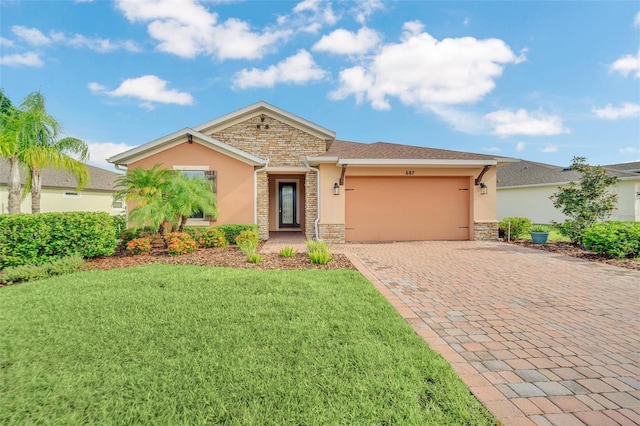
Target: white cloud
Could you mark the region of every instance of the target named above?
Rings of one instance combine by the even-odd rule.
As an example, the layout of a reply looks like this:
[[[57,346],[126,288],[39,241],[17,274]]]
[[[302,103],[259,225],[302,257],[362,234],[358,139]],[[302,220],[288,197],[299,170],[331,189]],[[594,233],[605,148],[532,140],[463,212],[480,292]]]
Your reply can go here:
[[[640,27],[640,12],[638,12],[635,17],[634,22],[634,26],[636,27]]]
[[[486,147],[482,149],[484,150],[482,151],[489,152],[501,152],[501,149],[497,147]]]
[[[0,46],[7,47],[13,47],[15,46],[13,41],[9,39],[2,37],[0,37]]]
[[[320,30],[323,26],[327,25],[331,26],[336,24],[339,18],[333,10],[331,2],[319,0],[303,0],[292,9],[295,16],[292,20],[293,26],[304,32],[315,33]],[[283,17],[284,21],[289,21],[292,17]]]
[[[352,94],[358,103],[366,99],[374,109],[384,110],[391,108],[388,97],[396,97],[404,104],[427,108],[437,105],[450,105],[472,103],[481,99],[495,87],[494,80],[500,76],[505,65],[511,63],[519,63],[525,59],[522,55],[516,56],[506,43],[498,39],[488,39],[480,40],[470,37],[437,40],[425,31],[421,22],[413,21],[404,24],[400,43],[384,45],[372,59],[340,72],[340,86],[329,95],[333,99],[344,99]]]
[[[310,53],[305,50],[300,50],[295,55],[290,57],[275,65],[271,65],[265,70],[254,68],[250,70],[244,69],[234,75],[234,87],[244,89],[254,87],[272,87],[279,83],[289,83],[302,84],[311,81],[320,80],[325,77],[326,72],[317,66]]]
[[[44,62],[40,58],[38,54],[31,52],[20,54],[15,54],[0,56],[0,64],[7,66],[20,66],[35,67],[39,67],[43,66]]]
[[[554,145],[550,144],[546,144],[544,147],[539,150],[540,152],[545,153],[554,153],[558,151],[558,147]]]
[[[138,99],[144,101],[141,105],[146,108],[153,109],[155,103],[186,105],[190,105],[194,103],[192,95],[186,92],[181,92],[175,89],[167,89],[168,82],[154,75],[147,75],[142,77],[127,79],[116,89],[108,92],[103,85],[93,82],[88,85],[89,89],[95,93],[104,93],[111,97],[125,97]]]
[[[322,37],[312,48],[313,50],[346,55],[361,55],[367,53],[376,46],[380,42],[380,38],[377,32],[363,26],[356,34],[344,29],[338,29]]]
[[[32,46],[46,46],[54,44],[60,44],[76,48],[87,48],[94,51],[102,53],[122,49],[133,52],[139,52],[141,49],[132,40],[118,41],[112,41],[108,39],[96,38],[90,38],[80,34],[67,35],[61,32],[53,30],[49,32],[48,36],[44,34],[39,30],[35,28],[29,28],[22,26],[12,26],[12,32]]]
[[[90,153],[90,158],[89,162],[98,166],[114,169],[114,165],[105,161],[109,158],[115,155],[130,149],[134,147],[121,143],[113,143],[109,142],[105,143],[93,142],[87,142]]]
[[[279,40],[286,38],[291,34],[290,30],[282,29],[253,32],[247,22],[233,18],[218,23],[218,15],[211,12],[195,0],[176,1],[172,0],[116,0],[116,7],[132,22],[148,22],[148,34],[158,41],[157,49],[185,58],[193,58],[201,54],[214,55],[221,59],[253,59],[260,58],[270,51],[270,47]]]
[[[96,0],[74,0],[74,3],[91,3],[95,1]]]
[[[640,153],[640,149],[637,149],[633,147],[625,147],[620,149],[619,148],[619,152],[623,154],[631,154]]]
[[[521,152],[525,150],[526,145],[525,142],[521,141],[519,141],[516,145],[516,150],[517,152]]]
[[[356,20],[359,24],[364,25],[368,19],[372,14],[378,10],[384,9],[384,3],[380,0],[362,0],[355,3],[355,5],[352,10]]]
[[[640,49],[635,56],[631,55],[626,55],[612,63],[610,67],[610,72],[614,71],[618,72],[626,77],[631,73],[636,78],[640,78]]]
[[[562,121],[560,117],[546,114],[542,112],[536,112],[530,113],[523,109],[514,112],[507,110],[499,110],[485,115],[485,118],[492,124],[494,129],[493,133],[502,137],[514,135],[541,136],[557,135],[564,133],[569,133],[569,130],[563,126]]]
[[[605,119],[614,120],[629,118],[640,116],[640,104],[625,102],[621,106],[617,107],[613,107],[611,104],[607,104],[604,108],[594,108],[592,111],[597,117]]]
[[[465,18],[463,21],[463,25],[468,26],[470,22],[470,19],[469,18]]]
[[[22,26],[17,25],[12,27],[12,32],[17,36],[25,41],[29,44],[37,46],[51,44],[52,40],[41,32],[41,31],[35,28],[29,28]]]

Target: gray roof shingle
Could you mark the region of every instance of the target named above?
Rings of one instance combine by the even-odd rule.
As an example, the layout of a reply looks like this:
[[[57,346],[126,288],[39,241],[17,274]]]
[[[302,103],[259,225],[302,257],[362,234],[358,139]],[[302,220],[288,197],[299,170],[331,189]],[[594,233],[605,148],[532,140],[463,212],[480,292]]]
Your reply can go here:
[[[89,184],[83,189],[90,190],[94,190],[113,191],[115,186],[115,180],[121,175],[95,166],[87,165],[90,177]],[[47,169],[42,172],[42,187],[65,188],[71,188],[75,189],[77,184],[77,179],[72,175],[63,171]],[[0,160],[0,185],[7,185],[9,174],[9,162],[6,160]],[[20,174],[22,185],[25,181],[26,173],[22,168]]]
[[[336,140],[331,143],[326,154],[328,156],[335,156],[346,159],[424,159],[447,160],[495,160],[495,156],[448,150],[396,144],[383,142],[377,142],[369,144],[363,143]]]
[[[520,162],[503,165],[497,168],[497,187],[507,187],[533,185],[558,184],[572,182],[576,182],[580,180],[580,173],[567,167],[556,166],[548,164],[534,162],[525,160],[521,160]],[[603,166],[611,176],[616,176],[620,178],[631,177],[640,177],[639,175],[622,170],[617,170],[609,166]]]

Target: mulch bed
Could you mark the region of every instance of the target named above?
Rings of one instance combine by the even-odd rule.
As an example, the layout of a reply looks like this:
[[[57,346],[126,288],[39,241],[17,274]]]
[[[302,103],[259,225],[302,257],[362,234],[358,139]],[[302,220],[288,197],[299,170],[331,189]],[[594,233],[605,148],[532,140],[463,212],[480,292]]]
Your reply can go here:
[[[518,240],[520,239],[508,242],[511,244],[547,251],[583,259],[594,262],[605,263],[611,265],[634,270],[640,270],[640,260],[627,258],[617,259],[619,258],[609,258],[601,256],[594,252],[583,249],[577,245],[566,242],[549,242],[546,244],[535,244],[530,240]]]
[[[113,256],[90,259],[86,260],[85,269],[100,269],[104,270],[156,263],[210,266],[269,270],[276,269],[289,270],[312,269],[356,269],[344,254],[334,254],[333,259],[324,265],[317,265],[311,263],[306,253],[299,253],[290,258],[284,258],[276,253],[265,253],[260,263],[254,264],[247,261],[243,253],[235,247],[231,246],[225,249],[216,248],[200,249],[188,254],[173,257],[169,255],[166,249],[153,249],[149,255],[132,255],[120,247]]]

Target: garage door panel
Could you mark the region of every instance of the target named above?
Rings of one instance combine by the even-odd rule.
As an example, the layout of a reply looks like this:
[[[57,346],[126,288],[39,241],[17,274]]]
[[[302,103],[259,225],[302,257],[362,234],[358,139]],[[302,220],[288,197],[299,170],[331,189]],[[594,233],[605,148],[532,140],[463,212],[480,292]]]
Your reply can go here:
[[[346,241],[397,241],[420,240],[469,240],[470,181],[468,177],[347,177],[345,184],[346,207]]]

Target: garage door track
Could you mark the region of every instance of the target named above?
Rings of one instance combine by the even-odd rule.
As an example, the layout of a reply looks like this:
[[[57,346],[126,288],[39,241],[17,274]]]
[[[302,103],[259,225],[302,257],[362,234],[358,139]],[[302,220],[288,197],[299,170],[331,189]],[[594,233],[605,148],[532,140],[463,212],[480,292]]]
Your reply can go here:
[[[481,402],[506,425],[640,425],[640,272],[585,261],[499,242],[462,242],[421,242],[378,244],[347,244],[342,249],[424,339],[449,362]]]

